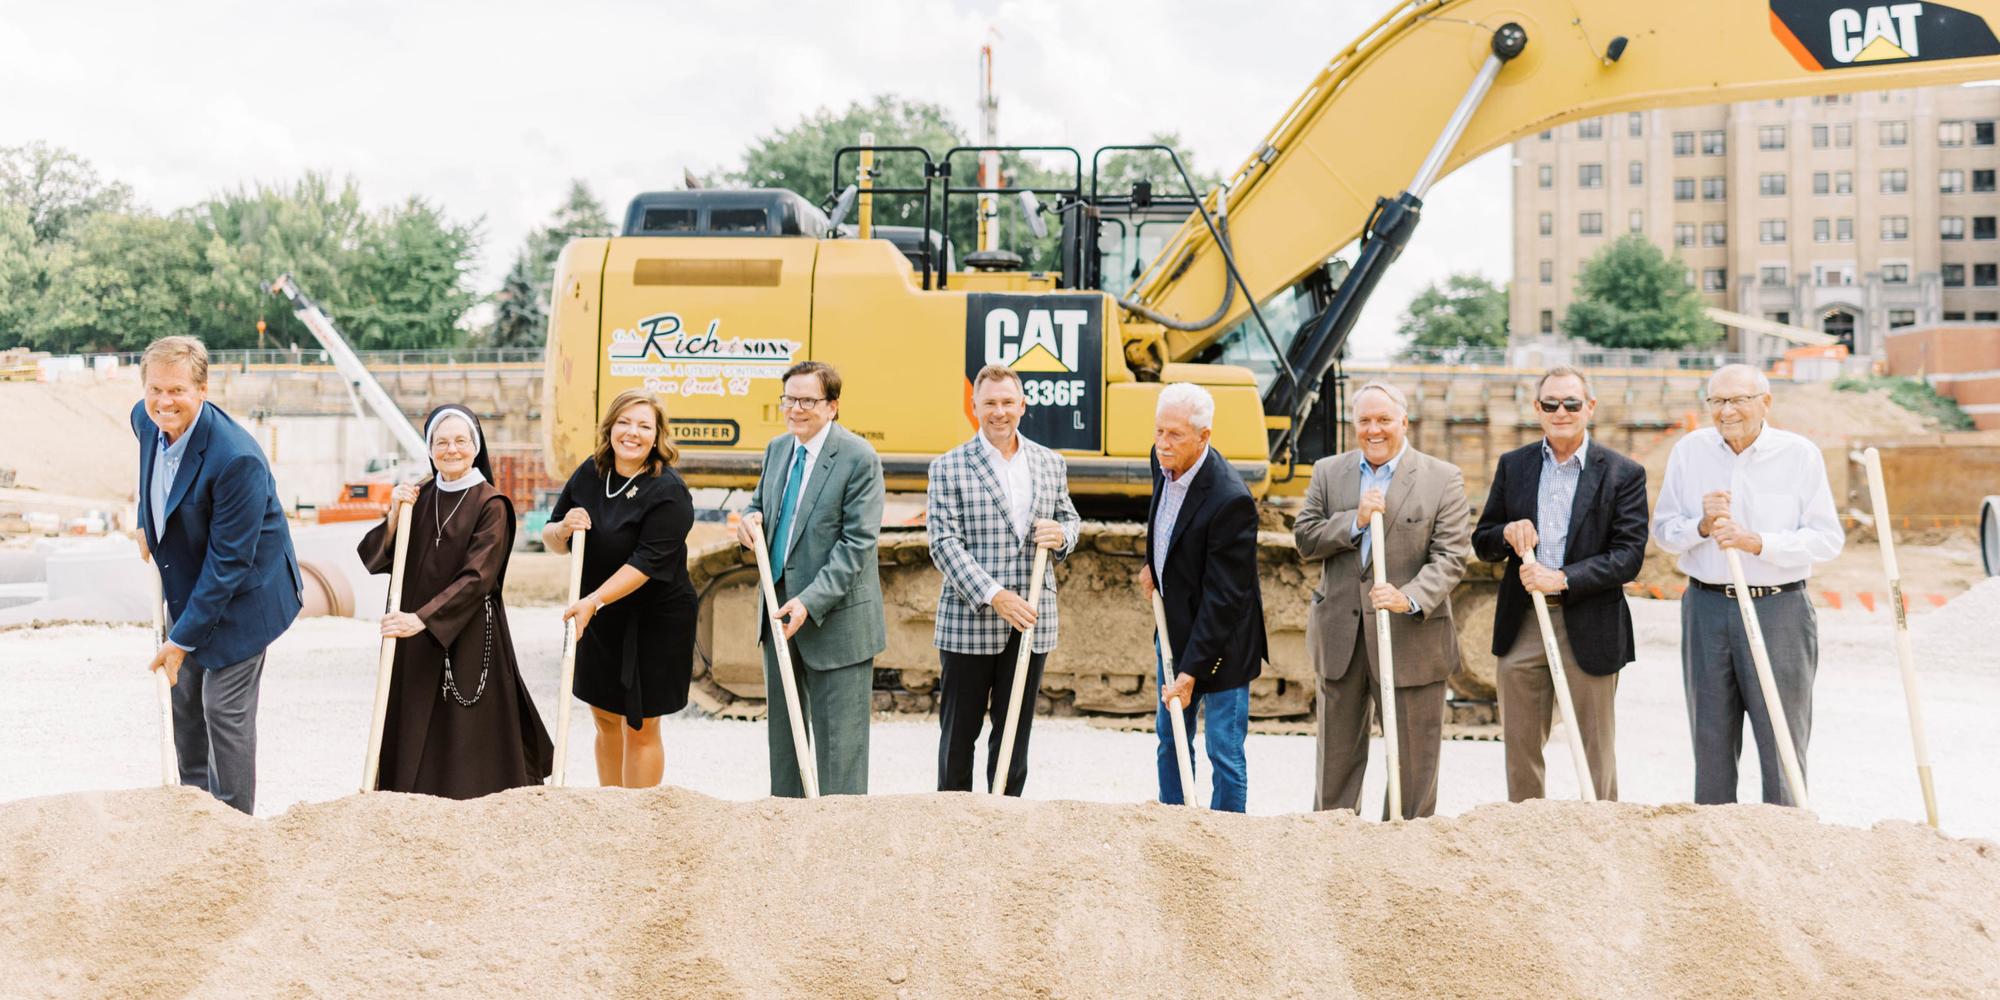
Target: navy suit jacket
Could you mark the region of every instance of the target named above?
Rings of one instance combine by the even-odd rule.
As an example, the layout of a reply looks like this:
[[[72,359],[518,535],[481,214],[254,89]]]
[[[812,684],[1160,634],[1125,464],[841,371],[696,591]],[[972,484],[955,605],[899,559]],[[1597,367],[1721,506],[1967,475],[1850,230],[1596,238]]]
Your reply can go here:
[[[165,532],[156,534],[151,509],[151,485],[159,431],[140,402],[131,412],[131,424],[140,444],[139,514],[172,620],[170,640],[192,649],[187,661],[205,669],[224,668],[257,655],[287,629],[302,608],[302,582],[286,521],[265,456],[251,435],[214,405],[205,401],[166,501]]]
[[[1212,448],[1192,482],[1175,520],[1171,539],[1154,538],[1152,529],[1165,479],[1155,451],[1151,461],[1153,491],[1147,518],[1145,565],[1151,567],[1155,545],[1167,545],[1160,591],[1176,673],[1191,673],[1198,693],[1238,688],[1258,677],[1268,656],[1257,559],[1257,503],[1228,460]]]

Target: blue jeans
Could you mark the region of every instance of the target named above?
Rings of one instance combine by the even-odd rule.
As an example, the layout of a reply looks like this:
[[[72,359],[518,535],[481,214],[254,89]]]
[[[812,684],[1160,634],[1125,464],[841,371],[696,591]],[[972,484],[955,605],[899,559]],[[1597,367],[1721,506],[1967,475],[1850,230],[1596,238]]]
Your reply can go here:
[[[1244,749],[1249,713],[1248,684],[1206,694],[1197,691],[1183,709],[1191,773],[1195,770],[1193,746],[1197,712],[1204,702],[1207,706],[1206,747],[1213,769],[1211,810],[1245,813],[1247,796],[1247,766]],[[1156,713],[1156,731],[1158,738],[1157,765],[1161,804],[1178,805],[1184,802],[1167,704],[1161,702]],[[1156,677],[1164,684],[1164,669],[1156,642]]]

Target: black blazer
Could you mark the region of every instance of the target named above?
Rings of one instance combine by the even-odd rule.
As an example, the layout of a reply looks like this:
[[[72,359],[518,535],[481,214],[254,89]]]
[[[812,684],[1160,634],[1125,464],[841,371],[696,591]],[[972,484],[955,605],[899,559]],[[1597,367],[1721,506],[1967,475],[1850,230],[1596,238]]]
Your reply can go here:
[[[1258,676],[1268,655],[1257,563],[1257,512],[1255,500],[1227,460],[1212,448],[1195,476],[1175,520],[1159,585],[1176,672],[1193,674],[1197,693],[1242,687]],[[1147,567],[1153,566],[1153,525],[1165,479],[1156,453],[1151,458],[1153,491],[1148,510],[1145,556]]]
[[[1570,586],[1563,596],[1563,620],[1578,666],[1590,675],[1611,675],[1635,659],[1633,630],[1622,587],[1639,575],[1649,534],[1644,468],[1592,438],[1573,503],[1563,568]],[[1507,564],[1500,583],[1494,627],[1493,653],[1503,656],[1515,642],[1519,628],[1537,628],[1523,619],[1533,611],[1519,577],[1520,559],[1503,540],[1504,527],[1513,520],[1537,520],[1543,440],[1503,454],[1473,536],[1474,551],[1481,560]]]

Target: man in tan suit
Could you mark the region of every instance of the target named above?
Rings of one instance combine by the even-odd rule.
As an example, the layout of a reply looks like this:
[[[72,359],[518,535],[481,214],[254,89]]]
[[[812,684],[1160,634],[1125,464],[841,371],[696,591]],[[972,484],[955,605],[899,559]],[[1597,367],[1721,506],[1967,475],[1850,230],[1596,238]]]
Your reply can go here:
[[[1381,697],[1375,617],[1377,609],[1390,610],[1404,819],[1434,814],[1447,678],[1460,661],[1449,596],[1461,578],[1470,550],[1471,521],[1461,473],[1455,466],[1407,447],[1407,402],[1399,389],[1372,381],[1355,392],[1351,403],[1359,448],[1317,461],[1294,533],[1298,550],[1304,560],[1325,562],[1307,622],[1308,644],[1318,677],[1316,809],[1357,809],[1367,762],[1371,711]],[[1384,522],[1387,584],[1375,586],[1368,527],[1371,515],[1380,512]]]

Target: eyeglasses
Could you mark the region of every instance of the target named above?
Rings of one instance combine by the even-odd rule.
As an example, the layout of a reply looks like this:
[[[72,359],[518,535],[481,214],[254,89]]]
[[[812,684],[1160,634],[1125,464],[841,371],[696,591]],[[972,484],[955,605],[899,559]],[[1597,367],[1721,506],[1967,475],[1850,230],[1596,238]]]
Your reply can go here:
[[[1718,410],[1731,406],[1741,409],[1758,399],[1758,395],[1739,395],[1726,397],[1706,397],[1706,403],[1712,409]]]
[[[1544,413],[1555,413],[1559,409],[1566,410],[1571,413],[1581,412],[1585,404],[1584,400],[1573,397],[1567,397],[1559,400],[1547,398],[1537,400],[1537,404]]]
[[[825,401],[825,397],[800,397],[785,395],[780,397],[779,404],[781,410],[801,409],[810,410],[816,408],[818,404]]]

